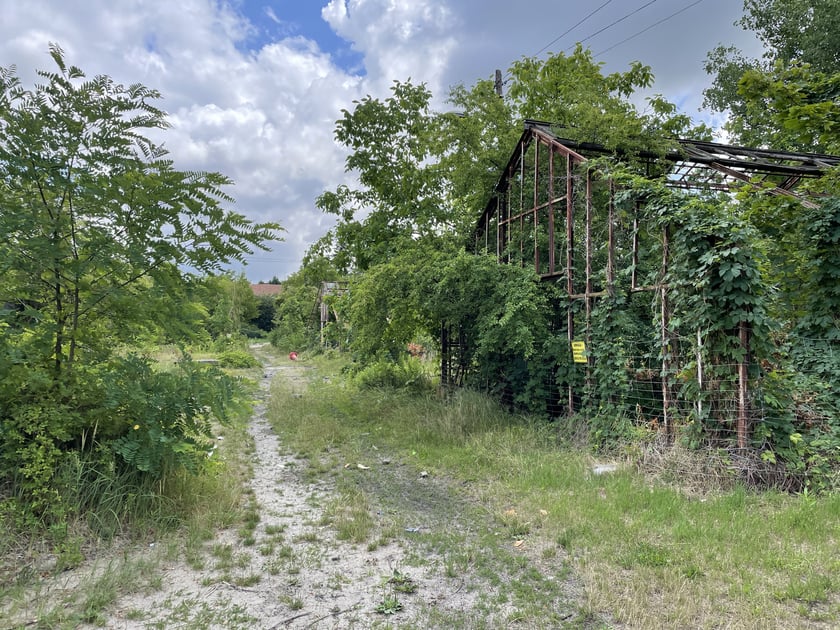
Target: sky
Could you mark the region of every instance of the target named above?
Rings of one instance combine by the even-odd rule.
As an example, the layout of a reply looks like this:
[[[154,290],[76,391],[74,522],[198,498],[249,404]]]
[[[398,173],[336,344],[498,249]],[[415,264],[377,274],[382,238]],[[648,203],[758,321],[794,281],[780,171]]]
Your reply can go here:
[[[228,192],[237,200],[234,209],[255,221],[278,221],[285,229],[282,242],[270,243],[271,252],[257,252],[247,258],[247,266],[233,266],[254,282],[286,277],[298,269],[305,251],[333,226],[333,218],[314,208],[318,195],[341,184],[355,185],[353,175],[344,171],[345,149],[334,141],[334,122],[366,94],[385,99],[394,80],[427,83],[441,112],[450,87],[461,83],[468,87],[521,59],[571,51],[578,41],[590,48],[606,72],[624,71],[636,60],[651,66],[657,82],[652,88],[696,119],[720,125],[722,118],[702,111],[702,91],[710,83],[702,65],[708,51],[720,44],[735,45],[751,56],[761,55],[756,39],[733,24],[742,13],[742,0],[365,0],[0,0],[0,67],[15,66],[26,87],[35,84],[35,69],[53,69],[47,46],[52,42],[64,49],[66,60],[92,76],[105,73],[124,85],[138,82],[161,91],[171,127],[161,138],[179,170],[221,171],[236,183]]]

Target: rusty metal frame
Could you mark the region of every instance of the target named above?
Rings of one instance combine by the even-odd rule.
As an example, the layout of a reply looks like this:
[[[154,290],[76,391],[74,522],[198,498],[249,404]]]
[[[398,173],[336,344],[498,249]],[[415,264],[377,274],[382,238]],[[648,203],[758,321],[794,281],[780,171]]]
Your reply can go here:
[[[532,221],[534,270],[542,280],[564,281],[569,303],[566,316],[569,343],[575,338],[575,317],[572,303],[579,301],[584,305],[585,336],[588,340],[593,300],[615,292],[615,232],[614,185],[608,182],[606,283],[603,290],[594,290],[592,269],[593,175],[588,172],[581,176],[578,167],[591,158],[615,153],[599,145],[575,142],[558,136],[551,124],[529,120],[475,228],[476,248],[484,241],[486,251],[491,229],[496,231],[496,255],[499,261],[511,264],[514,234],[518,232],[519,265],[525,265],[526,216]],[[675,149],[664,154],[639,152],[632,157],[650,166],[670,165],[662,179],[667,186],[681,189],[729,191],[747,184],[775,194],[795,198],[805,207],[816,207],[814,202],[795,190],[802,181],[820,177],[826,168],[840,165],[840,157],[740,147],[710,142],[680,139],[674,141]],[[662,374],[669,374],[668,287],[662,282],[668,266],[668,227],[663,228],[663,254],[657,282],[640,287],[637,271],[639,260],[639,219],[641,207],[637,203],[634,213],[631,244],[632,250],[631,292],[656,291],[660,305],[660,332],[662,348]],[[748,431],[746,363],[739,365],[739,403],[736,433],[739,447],[746,447]],[[577,285],[575,219],[576,201],[585,211],[583,240],[584,257],[582,285]],[[672,435],[670,386],[663,375],[662,386],[662,419],[664,428]],[[565,265],[558,269],[556,231],[560,216],[565,228]],[[539,237],[542,224],[547,231],[546,269],[542,267]],[[568,413],[575,412],[575,392],[569,384],[567,395]],[[739,332],[741,343],[748,354],[749,342],[747,327],[742,324]],[[511,198],[513,178],[518,178],[519,200]],[[562,172],[565,185],[559,197],[556,179]],[[548,182],[539,175],[547,161]],[[533,146],[533,164],[525,159]],[[532,194],[525,194],[528,185],[533,187]],[[541,203],[540,191],[547,193]]]

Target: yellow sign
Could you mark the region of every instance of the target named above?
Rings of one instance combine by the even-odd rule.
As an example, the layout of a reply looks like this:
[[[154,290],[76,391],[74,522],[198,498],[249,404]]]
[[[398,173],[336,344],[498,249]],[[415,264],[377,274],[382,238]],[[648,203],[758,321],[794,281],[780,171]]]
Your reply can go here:
[[[572,341],[571,344],[573,360],[574,363],[587,363],[588,361],[586,354],[586,345],[584,341]]]

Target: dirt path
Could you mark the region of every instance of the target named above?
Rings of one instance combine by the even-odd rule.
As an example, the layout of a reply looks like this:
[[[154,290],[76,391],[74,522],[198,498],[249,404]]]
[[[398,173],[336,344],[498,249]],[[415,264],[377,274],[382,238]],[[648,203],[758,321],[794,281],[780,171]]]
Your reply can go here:
[[[401,550],[394,548],[382,548],[369,552],[364,548],[337,541],[331,528],[323,523],[323,507],[334,489],[325,483],[304,481],[299,471],[300,463],[291,455],[281,453],[277,437],[264,416],[270,382],[276,377],[305,388],[305,368],[291,366],[266,366],[259,401],[248,429],[254,441],[253,474],[250,485],[261,518],[250,540],[244,543],[237,531],[223,531],[207,546],[208,560],[206,569],[196,570],[179,561],[165,567],[159,591],[123,598],[105,627],[130,629],[151,628],[333,628],[370,627],[378,621],[372,600],[382,588],[383,577],[400,563]],[[143,611],[142,619],[130,619]]]
[[[306,462],[285,451],[266,418],[266,405],[272,380],[280,379],[303,392],[310,374],[305,367],[291,364],[265,366],[259,397],[249,428],[254,444],[249,500],[260,518],[252,530],[224,530],[203,545],[202,560],[186,563],[184,556],[150,548],[146,554],[157,557],[153,575],[143,576],[144,588],[118,598],[94,627],[115,629],[180,628],[258,629],[301,628],[511,628],[604,627],[580,612],[579,594],[565,559],[551,547],[542,548],[538,542],[516,547],[492,516],[454,482],[429,477],[381,452],[378,469],[352,467],[341,471],[342,479],[326,474],[310,474]],[[334,510],[354,508],[337,499],[339,480],[366,498],[372,533],[362,544],[338,539]],[[65,588],[70,588],[86,574],[65,577]],[[254,348],[264,363],[271,358]]]

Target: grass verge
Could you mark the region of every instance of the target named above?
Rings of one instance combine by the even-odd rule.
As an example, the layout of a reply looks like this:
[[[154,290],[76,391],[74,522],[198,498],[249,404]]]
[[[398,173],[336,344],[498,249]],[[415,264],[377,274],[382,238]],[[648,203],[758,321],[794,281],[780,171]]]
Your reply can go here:
[[[623,464],[614,471],[597,475],[593,456],[585,449],[562,443],[555,425],[506,413],[485,397],[464,390],[447,397],[410,395],[388,390],[359,390],[333,374],[314,380],[305,393],[275,387],[268,412],[287,445],[309,460],[318,474],[339,476],[342,466],[381,467],[383,456],[394,457],[413,469],[453,479],[492,522],[495,534],[522,548],[535,549],[543,567],[556,561],[559,555],[569,558],[582,583],[582,615],[601,613],[633,627],[805,627],[840,624],[840,497],[793,496],[772,492],[754,493],[740,487],[730,491],[688,492],[675,483],[663,484]],[[506,585],[505,590],[526,601],[533,590],[525,577]],[[450,545],[451,572],[476,569]],[[368,502],[380,502],[381,497],[370,495]]]

